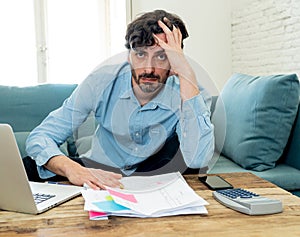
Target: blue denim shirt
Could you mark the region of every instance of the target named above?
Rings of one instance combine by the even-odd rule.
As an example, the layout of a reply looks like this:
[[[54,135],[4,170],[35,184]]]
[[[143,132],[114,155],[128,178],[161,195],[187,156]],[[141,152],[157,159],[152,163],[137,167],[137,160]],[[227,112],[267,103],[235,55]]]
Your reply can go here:
[[[209,107],[210,99],[203,88],[200,88],[200,94],[184,102],[180,98],[180,88],[178,76],[170,76],[167,80],[165,86],[158,95],[144,106],[140,105],[133,92],[131,82],[131,69],[128,63],[117,65],[103,66],[93,72],[77,87],[70,97],[66,99],[62,106],[49,114],[41,124],[33,130],[27,140],[27,152],[37,163],[40,176],[45,179],[55,174],[42,167],[51,157],[62,154],[58,146],[65,142],[68,137],[75,133],[79,127],[88,117],[93,112],[98,126],[93,136],[91,149],[84,156],[100,163],[119,168],[125,173],[133,173],[134,169],[128,171],[128,167],[139,163],[158,151],[167,139],[176,131],[180,142],[180,148],[187,166],[194,168],[204,167],[212,157],[214,146],[213,126],[210,121],[210,112]]]

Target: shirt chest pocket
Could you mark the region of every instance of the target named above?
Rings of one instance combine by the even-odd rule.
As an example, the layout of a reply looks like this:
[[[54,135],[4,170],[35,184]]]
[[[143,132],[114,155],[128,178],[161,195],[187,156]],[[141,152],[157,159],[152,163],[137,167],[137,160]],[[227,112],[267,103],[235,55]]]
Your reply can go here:
[[[167,137],[167,132],[165,128],[161,125],[156,125],[148,127],[145,128],[135,129],[131,132],[131,136],[135,143],[140,144],[148,145],[150,144],[155,145],[163,142]]]

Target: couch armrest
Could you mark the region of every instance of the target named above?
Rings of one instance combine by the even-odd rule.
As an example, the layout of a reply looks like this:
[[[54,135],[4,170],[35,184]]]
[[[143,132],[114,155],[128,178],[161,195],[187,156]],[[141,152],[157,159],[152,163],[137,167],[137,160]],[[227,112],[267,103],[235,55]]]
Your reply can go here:
[[[0,123],[6,123],[10,124],[15,132],[26,132],[30,131],[43,121],[43,119],[52,111],[57,108],[61,106],[64,100],[69,97],[77,85],[73,84],[40,84],[42,85],[30,86],[26,87],[6,86],[0,86]]]
[[[65,99],[69,97],[73,91],[78,86],[75,84],[43,84],[39,85],[25,87],[7,86],[0,85],[0,123],[7,123],[11,125],[14,131],[19,149],[22,157],[26,156],[25,147],[25,142],[30,132],[33,129],[42,122],[45,117],[52,111],[61,106]],[[61,146],[62,153],[68,154],[67,149],[67,145],[66,143]]]

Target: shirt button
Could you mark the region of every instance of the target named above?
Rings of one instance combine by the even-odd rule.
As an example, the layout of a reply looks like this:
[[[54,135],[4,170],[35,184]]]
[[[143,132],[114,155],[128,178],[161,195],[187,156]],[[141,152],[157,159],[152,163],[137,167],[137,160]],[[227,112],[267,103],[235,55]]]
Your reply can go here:
[[[125,165],[123,169],[125,170],[129,170],[133,167],[129,165],[126,165],[126,167]]]
[[[134,134],[138,137],[140,134],[137,132]]]

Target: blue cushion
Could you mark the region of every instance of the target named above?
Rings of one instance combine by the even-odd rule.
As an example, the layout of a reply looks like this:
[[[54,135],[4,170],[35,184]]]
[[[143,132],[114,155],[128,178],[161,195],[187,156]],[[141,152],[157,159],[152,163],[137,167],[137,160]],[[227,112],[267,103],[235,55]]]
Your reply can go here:
[[[300,170],[300,108],[299,106],[297,116],[290,138],[289,142],[287,146],[287,152],[285,158],[285,163],[290,165]]]
[[[271,169],[260,172],[253,171],[254,174],[273,183],[282,188],[290,191],[293,190],[299,190],[300,188],[300,171],[288,165],[284,164],[279,164],[273,169]]]
[[[278,164],[275,168],[262,171],[248,171],[242,168],[235,163],[229,159],[221,155],[214,167],[208,172],[212,174],[222,173],[245,172],[251,172],[257,176],[269,181],[284,189],[291,191],[294,190],[300,190],[300,174],[299,170],[285,164]]]
[[[296,74],[288,75],[253,76],[242,74],[234,74],[229,80],[224,87],[219,98],[223,101],[225,107],[226,119],[225,125],[226,127],[226,134],[222,151],[225,156],[230,158],[242,167],[246,169],[261,171],[275,167],[276,162],[282,154],[287,142],[297,111],[299,99],[299,82]]]

